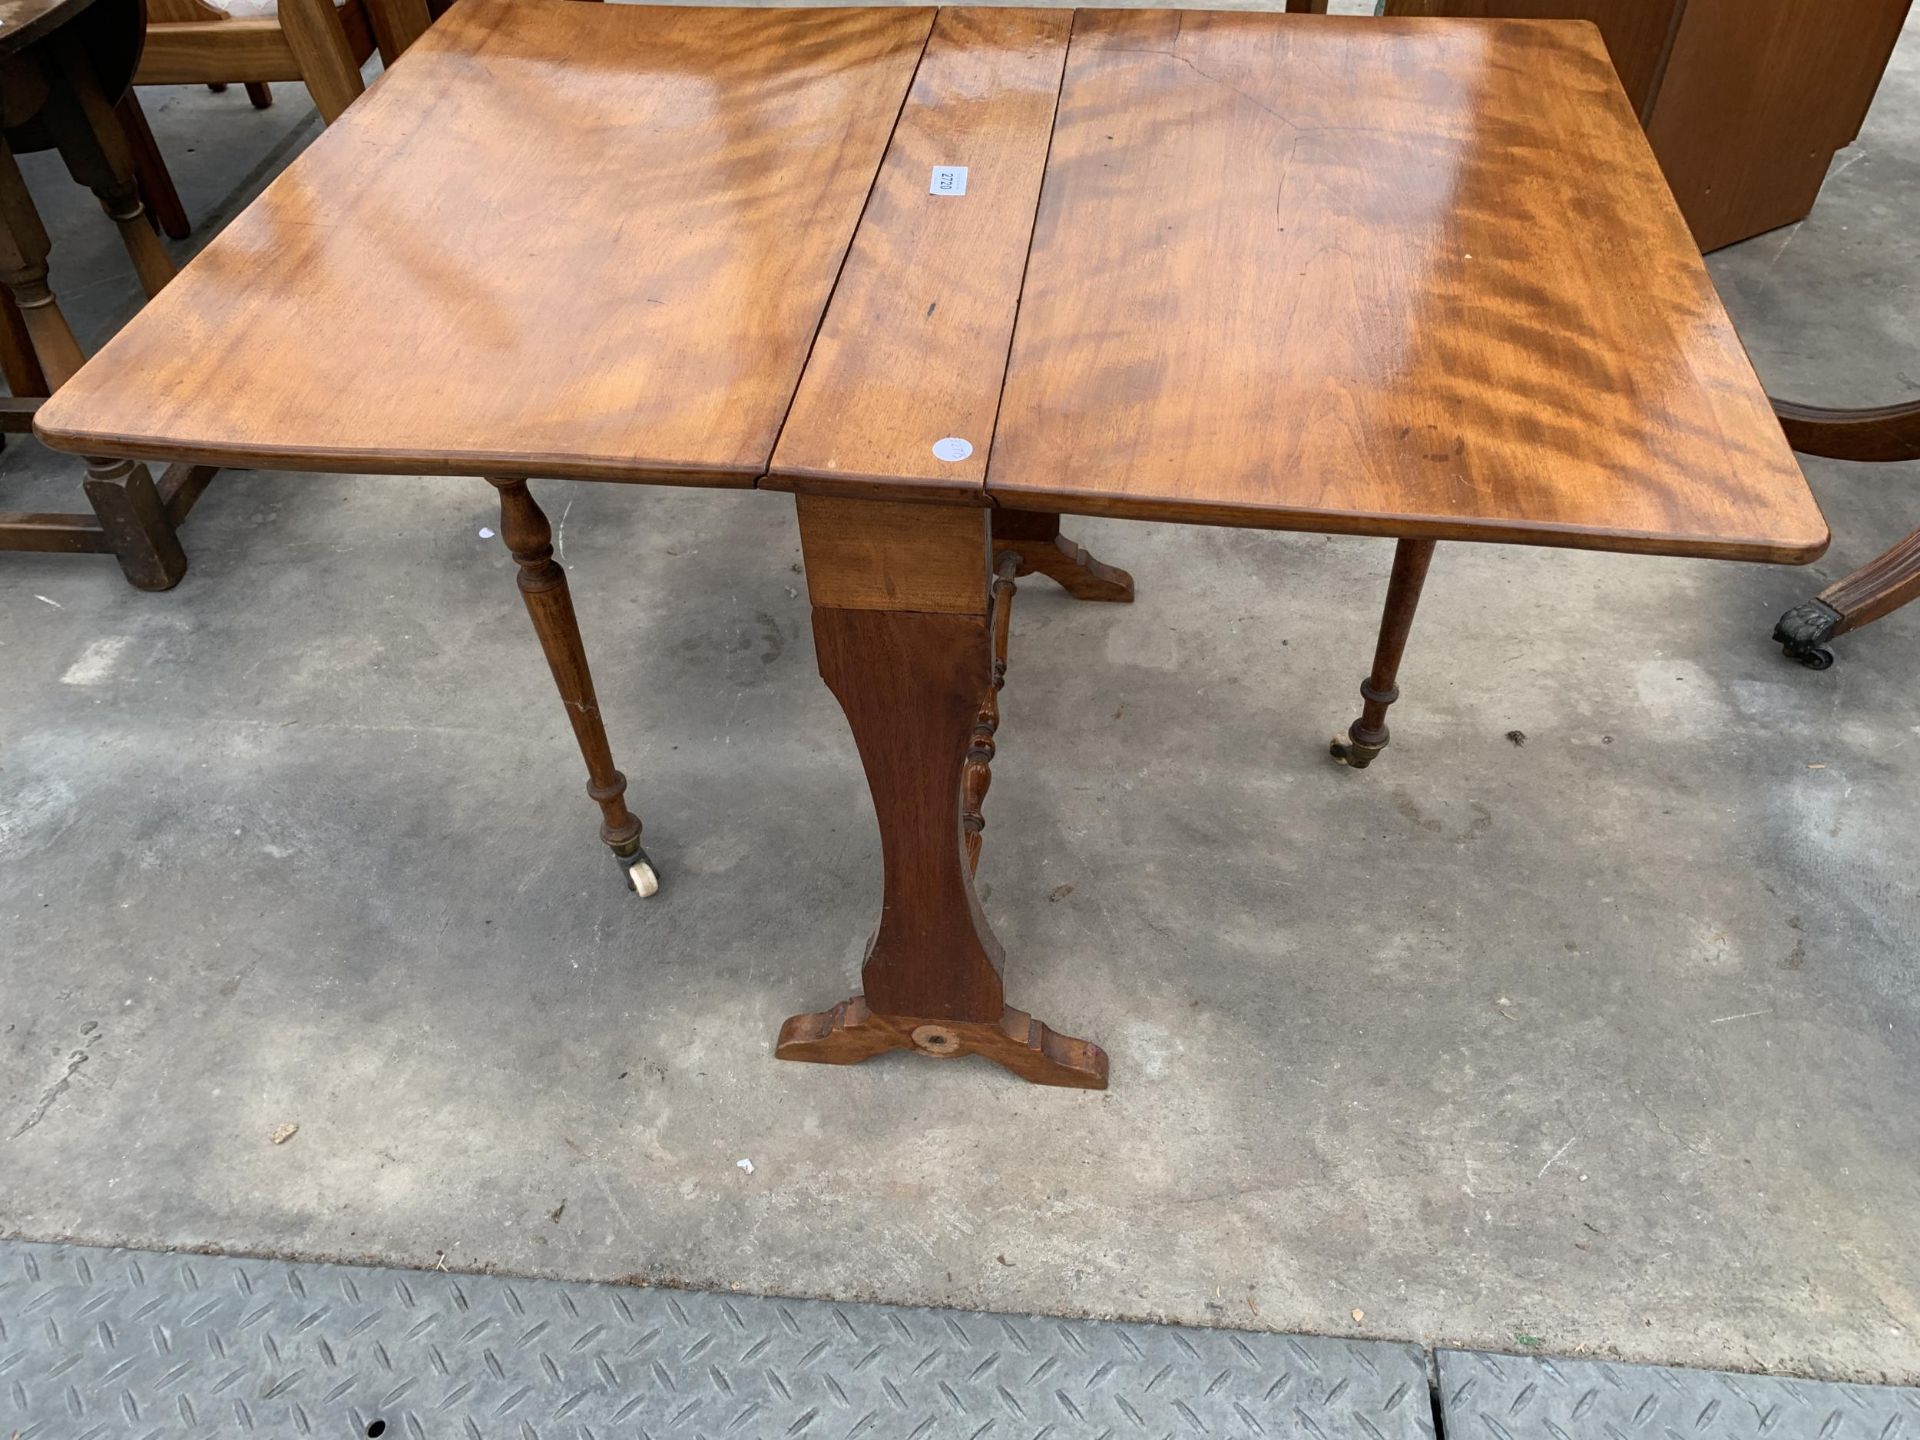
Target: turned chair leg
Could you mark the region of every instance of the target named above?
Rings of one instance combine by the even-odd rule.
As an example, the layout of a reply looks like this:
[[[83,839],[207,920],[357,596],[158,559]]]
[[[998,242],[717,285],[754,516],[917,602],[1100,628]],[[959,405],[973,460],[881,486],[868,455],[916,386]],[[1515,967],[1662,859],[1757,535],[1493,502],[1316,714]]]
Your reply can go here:
[[[550,524],[522,479],[486,478],[500,493],[502,538],[519,568],[518,585],[567,713],[588,771],[587,795],[600,806],[603,817],[600,833],[637,894],[645,898],[659,891],[659,875],[641,844],[642,822],[625,804],[626,778],[613,764],[564,570],[553,557]]]
[[[1330,745],[1331,756],[1356,770],[1368,766],[1389,744],[1386,710],[1399,698],[1396,680],[1436,541],[1421,539],[1403,539],[1398,541],[1371,672],[1360,688],[1364,708],[1343,739],[1337,736]]]
[[[23,316],[10,291],[0,288],[0,372],[10,393],[18,398],[43,397],[49,394],[49,386],[38,360]]]
[[[9,148],[0,139],[0,277],[19,316],[47,391],[57,390],[85,363],[81,348],[48,282],[49,240]],[[168,590],[182,578],[188,565],[169,513],[146,466],[125,460],[89,458],[85,491],[96,512],[107,543],[131,584],[146,590]],[[154,244],[158,243],[142,221],[140,227]]]
[[[119,112],[99,88],[89,57],[77,37],[62,36],[58,58],[65,86],[55,86],[43,113],[60,154],[75,181],[90,188],[120,231],[121,239],[149,299],[157,294],[175,275],[177,270],[147,218],[135,172],[134,146]]]
[[[140,196],[151,220],[162,233],[175,240],[185,240],[191,235],[191,226],[163,156],[157,145],[134,88],[130,87],[114,109],[131,148],[132,163]]]

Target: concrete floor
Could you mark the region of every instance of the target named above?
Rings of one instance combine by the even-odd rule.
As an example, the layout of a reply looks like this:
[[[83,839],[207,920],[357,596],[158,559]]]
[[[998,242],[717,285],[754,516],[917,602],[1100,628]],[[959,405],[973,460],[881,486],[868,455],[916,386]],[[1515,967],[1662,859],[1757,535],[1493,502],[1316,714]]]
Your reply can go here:
[[[1786,664],[1766,637],[1776,614],[1920,523],[1920,472],[1808,462],[1837,539],[1812,571],[1464,546],[1443,547],[1406,671],[1393,751],[1365,774],[1332,766],[1324,742],[1352,713],[1391,547],[1384,542],[1078,522],[1074,532],[1141,582],[1133,608],[1076,605],[1037,582],[1022,589],[981,881],[1016,1002],[1113,1053],[1106,1094],[1028,1089],[983,1064],[887,1059],[853,1070],[775,1064],[769,1047],[781,1018],[847,994],[877,899],[877,839],[850,740],[815,669],[790,503],[781,497],[546,484],[610,722],[667,885],[650,903],[626,895],[600,846],[561,708],[552,697],[479,481],[223,474],[187,526],[192,573],[171,595],[136,594],[104,559],[0,558],[0,1233],[1027,1311],[1142,1317],[1912,1382],[1920,1376],[1919,606],[1841,643],[1838,668],[1816,675]],[[1816,402],[1890,402],[1920,390],[1920,19],[1811,221],[1715,257],[1714,271],[1772,388]],[[313,132],[289,85],[264,116],[234,93],[171,92],[152,117],[197,216],[232,206]],[[39,165],[64,294],[96,340],[132,300],[105,222]],[[10,505],[77,501],[72,470],[17,442],[0,459]]]

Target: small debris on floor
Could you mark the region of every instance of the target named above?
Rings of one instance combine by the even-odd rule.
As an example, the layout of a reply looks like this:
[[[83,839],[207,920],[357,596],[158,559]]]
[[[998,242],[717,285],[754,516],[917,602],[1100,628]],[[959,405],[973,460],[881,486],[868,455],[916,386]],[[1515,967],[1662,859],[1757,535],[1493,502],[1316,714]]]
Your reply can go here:
[[[272,1131],[269,1138],[273,1145],[283,1145],[297,1134],[299,1129],[298,1124],[283,1124]]]
[[[479,538],[484,539],[490,539],[495,537],[495,531],[488,527],[483,526],[478,531]]]
[[[1007,1266],[1011,1268],[1011,1262],[1002,1254],[996,1255],[997,1263],[1003,1266]]]
[[[567,1199],[563,1197],[559,1203],[549,1214],[549,1221],[557,1224],[562,1217],[567,1205]]]
[[[1516,1332],[1514,1339],[1517,1344],[1525,1348],[1539,1348],[1545,1343],[1543,1338],[1522,1332]]]
[[[1516,747],[1520,747],[1526,745],[1527,737],[1524,731],[1517,729],[1506,731],[1505,738]]]
[[[753,1175],[755,1168],[753,1162],[748,1158],[741,1158],[735,1162],[737,1167],[744,1171],[747,1175]]]
[[[1065,883],[1053,888],[1048,897],[1050,902],[1057,902],[1069,896],[1075,888],[1072,883]]]
[[[1365,1317],[1365,1313],[1364,1309],[1356,1307],[1351,1312],[1351,1317],[1354,1323],[1360,1323],[1364,1321]]]

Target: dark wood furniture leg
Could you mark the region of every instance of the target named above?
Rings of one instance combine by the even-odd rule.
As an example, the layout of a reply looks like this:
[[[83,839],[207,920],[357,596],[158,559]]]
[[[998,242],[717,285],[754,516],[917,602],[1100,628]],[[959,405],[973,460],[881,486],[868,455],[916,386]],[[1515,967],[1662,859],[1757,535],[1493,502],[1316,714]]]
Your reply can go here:
[[[45,397],[50,390],[36,355],[23,317],[9,290],[0,290],[0,377],[4,379],[10,394],[15,397]]]
[[[1777,622],[1773,636],[1789,658],[1817,671],[1831,667],[1834,657],[1826,642],[1873,622],[1920,597],[1920,531],[1916,531],[1875,559],[1831,585],[1809,601],[1788,610]],[[1894,463],[1920,459],[1920,401],[1867,409],[1829,409],[1776,400],[1772,403],[1792,447],[1801,453],[1851,461]]]
[[[140,196],[152,220],[165,235],[176,240],[185,240],[191,235],[191,226],[171,176],[133,88],[129,88],[114,110],[130,146]]]
[[[995,685],[994,627],[989,617],[987,517],[981,509],[820,498],[797,496],[820,672],[848,719],[870,786],[881,833],[884,875],[881,914],[862,967],[862,992],[826,1011],[792,1016],[781,1029],[775,1053],[782,1059],[851,1065],[893,1049],[908,1049],[935,1058],[982,1054],[1031,1083],[1097,1089],[1107,1085],[1108,1057],[1094,1044],[1058,1034],[1034,1017],[1005,1003],[1002,952],[975,898],[968,831],[962,820],[964,785],[976,800],[985,793],[983,778],[964,779],[970,765],[986,763],[975,743]],[[1002,551],[1002,603],[1010,593],[1015,559]]]
[[[50,62],[58,68],[63,83],[53,86],[42,114],[68,169],[77,182],[90,188],[118,229],[147,297],[157,295],[178,272],[147,218],[135,173],[134,146],[114,106],[101,91],[79,32],[70,28],[45,42],[56,50]]]
[[[992,511],[992,537],[996,551],[1008,550],[1019,556],[1019,576],[1038,572],[1065,588],[1075,599],[1127,603],[1134,599],[1134,581],[1128,572],[1096,560],[1081,546],[1060,534],[1060,516],[1056,513],[1018,511],[998,508]]]
[[[1345,738],[1336,737],[1329,746],[1332,757],[1353,768],[1365,768],[1388,746],[1390,734],[1386,721],[1387,710],[1399,697],[1396,680],[1436,541],[1423,539],[1401,539],[1397,544],[1371,672],[1361,686],[1363,714],[1350,726]]]
[[[659,876],[641,843],[642,822],[625,804],[626,778],[614,765],[563,567],[553,558],[550,524],[522,479],[487,477],[500,494],[502,538],[518,566],[518,586],[573,728],[589,775],[587,793],[602,809],[601,839],[608,845],[633,890],[644,898],[658,892]]]
[[[96,516],[0,512],[0,550],[85,552],[112,551],[130,583],[141,589],[166,590],[179,582],[188,565],[176,533],[177,521],[144,465],[125,460],[89,459],[85,490]],[[56,388],[78,371],[85,357],[48,284],[49,240],[9,148],[0,140],[0,277],[18,310],[49,388]],[[5,429],[30,431],[32,406],[12,406],[5,417]],[[159,243],[142,219],[139,227],[156,249]]]

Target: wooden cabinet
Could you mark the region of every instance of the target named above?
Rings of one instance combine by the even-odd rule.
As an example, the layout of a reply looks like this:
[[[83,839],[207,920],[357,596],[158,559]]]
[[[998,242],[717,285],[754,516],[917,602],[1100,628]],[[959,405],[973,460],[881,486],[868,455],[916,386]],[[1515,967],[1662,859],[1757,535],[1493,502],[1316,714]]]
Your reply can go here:
[[[1899,36],[1912,0],[1385,0],[1387,14],[1588,19],[1597,24],[1701,249],[1711,250],[1803,218],[1813,206],[1834,152],[1855,138]]]

